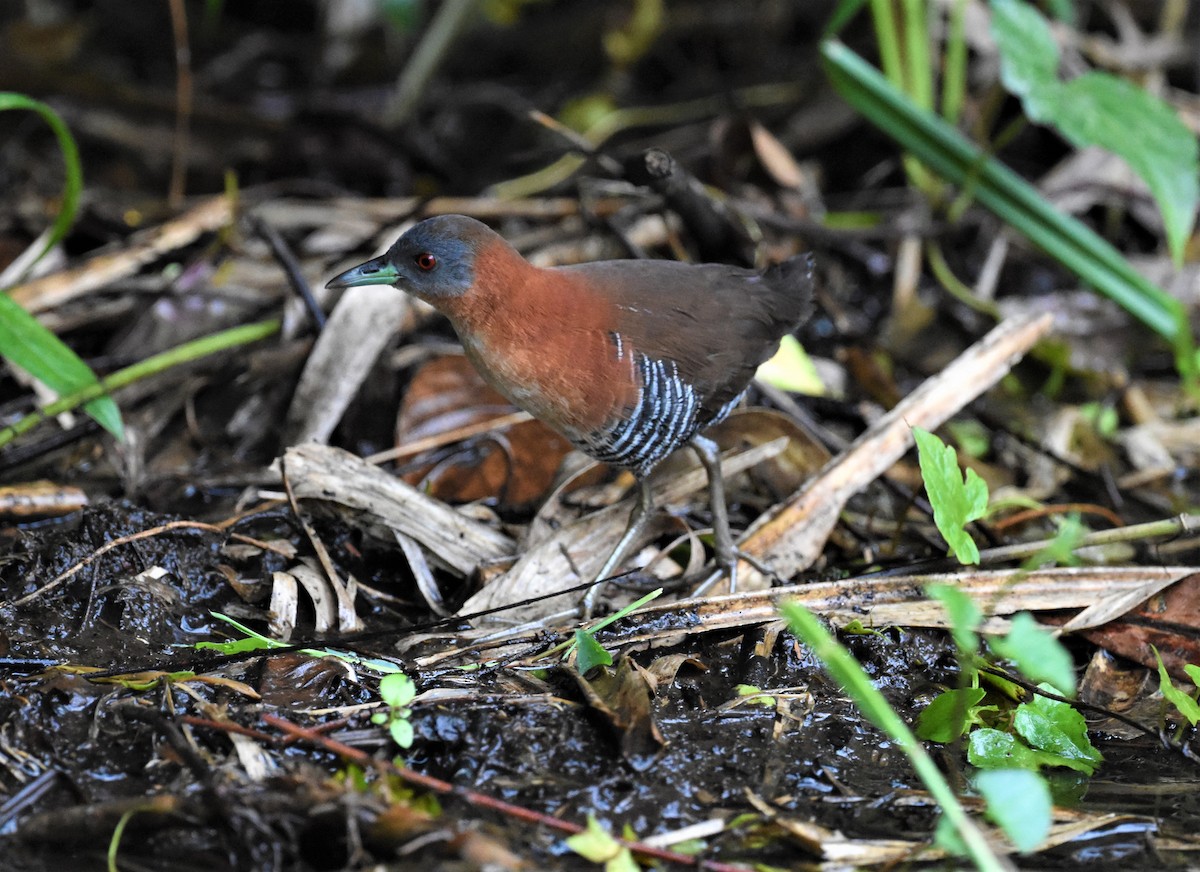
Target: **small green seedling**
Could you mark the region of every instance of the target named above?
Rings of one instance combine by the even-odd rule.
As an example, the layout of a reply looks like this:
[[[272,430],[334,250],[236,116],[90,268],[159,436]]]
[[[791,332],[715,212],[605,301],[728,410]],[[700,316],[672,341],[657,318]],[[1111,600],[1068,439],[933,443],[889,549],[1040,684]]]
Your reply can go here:
[[[744,698],[746,703],[768,707],[774,707],[776,704],[776,698],[772,695],[763,691],[762,689],[753,685],[739,684],[734,688],[738,696]]]
[[[949,547],[949,552],[963,564],[974,565],[979,564],[979,550],[965,528],[967,524],[982,517],[987,509],[988,491],[986,483],[971,469],[967,469],[965,479],[960,471],[955,450],[944,444],[936,435],[920,428],[913,428],[922,476],[930,503],[933,507],[935,524]]]
[[[1188,722],[1190,726],[1195,727],[1200,720],[1200,703],[1196,702],[1197,693],[1189,694],[1175,687],[1169,675],[1158,650],[1152,646],[1156,657],[1160,681],[1159,689],[1163,696]],[[1200,689],[1200,667],[1188,663],[1183,668],[1195,685]]]
[[[571,640],[557,645],[546,651],[542,656],[550,657],[565,651],[564,657],[569,656],[573,649],[577,652],[576,667],[581,676],[596,666],[613,664],[611,654],[595,640],[595,634],[606,627],[635,611],[663,594],[663,588],[658,588],[589,627],[576,630]]]
[[[404,673],[398,672],[383,676],[380,681],[380,695],[388,710],[372,714],[371,722],[378,725],[386,725],[395,743],[401,748],[406,750],[412,746],[414,739],[414,732],[410,719],[412,712],[410,705],[416,694],[416,687],[412,680]]]
[[[566,840],[567,846],[577,854],[594,863],[604,863],[605,872],[640,872],[640,868],[634,859],[628,847],[622,845],[598,823],[594,817],[589,815],[586,830],[570,837]]]

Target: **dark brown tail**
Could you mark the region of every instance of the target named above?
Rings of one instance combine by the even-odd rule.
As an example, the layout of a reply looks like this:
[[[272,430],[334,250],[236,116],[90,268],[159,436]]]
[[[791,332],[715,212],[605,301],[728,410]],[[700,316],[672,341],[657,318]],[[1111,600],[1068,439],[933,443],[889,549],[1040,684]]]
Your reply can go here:
[[[779,321],[789,323],[792,329],[804,322],[811,316],[814,306],[814,281],[815,259],[809,251],[765,269],[764,277],[769,285],[779,293],[775,304],[781,308]]]

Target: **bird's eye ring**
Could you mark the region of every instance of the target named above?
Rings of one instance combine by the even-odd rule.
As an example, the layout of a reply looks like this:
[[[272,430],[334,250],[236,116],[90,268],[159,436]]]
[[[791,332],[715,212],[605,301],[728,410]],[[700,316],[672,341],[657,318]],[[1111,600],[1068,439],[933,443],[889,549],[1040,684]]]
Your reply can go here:
[[[415,256],[415,264],[423,271],[431,271],[439,264],[436,256],[429,252],[422,252]]]

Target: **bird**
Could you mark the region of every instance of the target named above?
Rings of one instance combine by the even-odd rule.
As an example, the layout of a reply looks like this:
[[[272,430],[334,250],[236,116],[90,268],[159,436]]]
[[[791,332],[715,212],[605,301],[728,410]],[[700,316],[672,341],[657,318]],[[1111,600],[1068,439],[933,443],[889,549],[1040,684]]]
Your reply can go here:
[[[796,330],[811,315],[814,265],[810,254],[800,254],[762,271],[721,264],[696,264],[654,259],[609,260],[553,267],[531,265],[509,242],[483,222],[464,215],[438,215],[413,224],[384,254],[338,274],[325,285],[330,289],[389,284],[430,304],[450,321],[468,357],[486,381],[518,407],[547,423],[593,459],[633,472],[638,492],[627,526],[584,598],[584,617],[590,616],[599,584],[613,575],[632,548],[654,509],[649,474],[664,459],[687,444],[695,451],[708,475],[716,563],[735,590],[738,559],[730,529],[718,445],[703,433],[724,419],[743,397],[758,366],[774,354],[782,337]]]

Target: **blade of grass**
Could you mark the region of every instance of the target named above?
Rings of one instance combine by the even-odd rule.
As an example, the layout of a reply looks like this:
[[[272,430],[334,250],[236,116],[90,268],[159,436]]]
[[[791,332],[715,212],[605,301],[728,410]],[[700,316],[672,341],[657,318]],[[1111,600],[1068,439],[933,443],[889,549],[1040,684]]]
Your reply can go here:
[[[810,611],[797,603],[782,603],[781,610],[791,630],[809,646],[867,719],[891,738],[906,755],[924,784],[958,834],[969,856],[978,869],[998,872],[1006,868],[989,846],[985,837],[959,802],[957,797],[920,741],[890,705],[850,653],[838,643]]]
[[[99,396],[127,386],[142,379],[165,371],[175,366],[200,359],[218,352],[264,339],[279,331],[280,320],[271,319],[225,330],[181,345],[145,359],[112,374],[95,384],[84,387],[60,399],[0,430],[0,448],[48,418],[73,409]]]
[[[1058,211],[1030,184],[995,159],[990,158],[947,123],[931,113],[921,111],[863,59],[837,40],[827,40],[821,48],[829,79],[848,102],[934,172],[954,184],[968,188],[977,200],[1090,285],[1107,296],[1172,343],[1181,366],[1189,366],[1192,341],[1182,304],[1136,272],[1123,255],[1079,221]]]
[[[0,354],[60,395],[67,394],[97,383],[96,374],[64,343],[6,295],[0,295]],[[40,259],[66,236],[75,217],[82,189],[82,169],[77,145],[61,117],[48,105],[21,94],[0,91],[0,111],[23,110],[35,112],[55,134],[66,167],[59,211],[47,240],[30,265]],[[118,439],[123,439],[123,427],[118,407],[111,398],[98,394],[85,405],[85,411]]]

